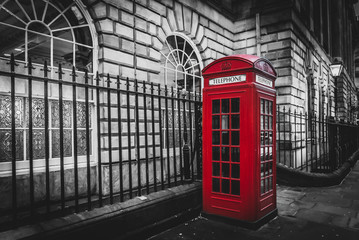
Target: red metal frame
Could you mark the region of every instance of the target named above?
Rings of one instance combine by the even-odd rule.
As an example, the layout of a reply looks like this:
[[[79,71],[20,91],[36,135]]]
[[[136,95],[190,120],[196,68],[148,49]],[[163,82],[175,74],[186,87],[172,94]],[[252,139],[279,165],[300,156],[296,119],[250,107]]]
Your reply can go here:
[[[276,78],[276,72],[267,60],[252,55],[235,55],[216,60],[205,68],[202,72],[204,77],[203,102],[203,211],[208,214],[216,215],[249,222],[255,222],[276,210],[276,179],[275,162],[276,156],[275,143],[276,135],[275,130],[276,114],[274,82]],[[268,123],[262,129],[263,135],[261,143],[261,114],[263,119]],[[261,113],[261,101],[265,101],[267,108],[266,113]],[[230,108],[236,104],[236,100],[231,99],[239,99],[239,112]],[[222,109],[222,105],[227,103],[228,98],[229,111]],[[261,148],[265,150],[265,158],[261,157]],[[213,112],[219,102],[219,112]],[[239,128],[236,122],[237,114],[239,118]],[[266,183],[266,188],[261,187],[261,182]],[[239,149],[239,163],[237,159],[237,149]]]

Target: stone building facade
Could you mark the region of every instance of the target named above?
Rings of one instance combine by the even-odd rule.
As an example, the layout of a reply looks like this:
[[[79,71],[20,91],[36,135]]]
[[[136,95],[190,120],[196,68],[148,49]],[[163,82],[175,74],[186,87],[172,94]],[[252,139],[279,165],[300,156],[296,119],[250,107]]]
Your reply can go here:
[[[164,83],[161,67],[163,66],[162,52],[166,46],[166,38],[175,33],[187,38],[196,49],[202,67],[214,60],[224,56],[235,54],[251,54],[260,55],[271,61],[278,70],[279,77],[276,83],[278,94],[278,105],[289,105],[305,112],[321,112],[325,115],[334,116],[337,107],[337,117],[346,121],[354,121],[353,109],[356,105],[356,86],[354,80],[354,57],[356,25],[352,2],[344,1],[319,1],[315,3],[297,0],[291,1],[241,1],[241,4],[231,1],[88,1],[87,6],[95,25],[99,44],[98,55],[99,71],[110,74],[158,83]],[[330,72],[330,66],[336,58],[344,62],[344,71],[336,84]],[[338,90],[336,97],[334,88]]]
[[[0,24],[2,33],[16,36],[10,31],[24,31],[30,35],[40,32],[39,36],[49,37],[47,31],[55,32],[51,36],[52,45],[43,46],[41,41],[34,41],[40,38],[14,40],[10,37],[0,39],[1,70],[4,70],[11,52],[21,52],[15,56],[19,64],[16,71],[22,72],[29,56],[34,58],[37,64],[46,59],[51,67],[60,62],[64,65],[65,79],[71,80],[71,67],[76,65],[77,70],[87,69],[92,77],[98,72],[101,79],[100,85],[105,85],[107,73],[112,80],[111,86],[116,87],[116,78],[143,81],[150,83],[165,85],[176,90],[184,89],[193,93],[200,93],[203,85],[201,70],[212,61],[225,56],[236,54],[246,54],[259,55],[271,61],[279,74],[275,84],[277,91],[277,104],[316,117],[331,117],[348,122],[356,120],[357,98],[354,53],[357,48],[358,25],[355,18],[353,7],[354,1],[269,0],[220,1],[214,0],[79,0],[53,1],[34,0],[32,5],[21,1],[11,2],[3,0],[0,3]],[[119,146],[117,134],[123,129],[136,129],[135,122],[123,123],[120,128],[115,118],[110,128],[106,122],[107,108],[102,108],[100,115],[102,120],[100,128],[102,139],[100,149],[93,147],[93,166],[96,166],[96,152],[100,151],[105,163],[110,151],[117,162]],[[1,155],[0,174],[3,182],[9,182],[10,161]],[[6,152],[6,135],[9,128],[0,117],[1,145],[3,156]],[[336,61],[341,61],[345,67],[342,73],[337,79],[331,75],[330,66]],[[8,96],[10,89],[9,78],[1,77],[0,95]],[[51,16],[57,12],[70,27],[66,27],[61,21],[56,29],[50,28],[58,23],[56,18],[50,22],[46,13]],[[130,142],[133,149],[132,156],[136,156],[135,149],[136,140],[134,134],[129,138],[123,138],[122,144],[126,145]],[[0,194],[3,202],[11,203],[10,187],[1,191],[9,194]],[[76,40],[68,40],[67,35],[55,34],[70,29]],[[18,84],[17,95],[26,94],[26,86]],[[0,111],[10,102],[7,96],[0,103]],[[91,182],[96,182],[96,172],[94,167]],[[129,160],[128,151],[123,151],[124,160]],[[108,192],[108,183],[104,181],[104,194]],[[27,24],[27,18],[32,25],[24,30],[22,26]],[[54,185],[58,181],[55,173],[59,168],[54,168]],[[140,132],[146,134],[144,126],[140,125]],[[80,28],[86,28],[81,34],[75,31]],[[53,195],[59,195],[56,186],[53,190]],[[117,110],[114,106],[112,115],[117,116]],[[154,130],[160,135],[161,130],[156,126]],[[39,184],[44,177],[39,175],[37,180]],[[79,188],[85,193],[85,183]],[[38,67],[35,74],[43,74]],[[108,138],[113,135],[110,148]],[[91,191],[96,192],[96,186],[91,186]],[[145,140],[142,134],[140,138],[140,144]],[[27,179],[26,170],[21,179]],[[49,53],[32,50],[38,48]],[[105,166],[103,175],[109,174]],[[19,163],[25,170],[28,165]],[[66,170],[72,175],[72,167]],[[39,164],[39,173],[44,165]],[[73,189],[69,189],[68,194],[72,195]],[[132,108],[129,115],[135,115]],[[92,126],[94,136],[97,130]],[[56,75],[55,70],[49,74]],[[70,8],[72,14],[67,14]],[[36,86],[41,91],[42,86]],[[45,191],[40,186],[39,191]],[[37,21],[30,21],[33,17]],[[162,151],[156,147],[157,152]],[[131,104],[135,104],[131,98]]]

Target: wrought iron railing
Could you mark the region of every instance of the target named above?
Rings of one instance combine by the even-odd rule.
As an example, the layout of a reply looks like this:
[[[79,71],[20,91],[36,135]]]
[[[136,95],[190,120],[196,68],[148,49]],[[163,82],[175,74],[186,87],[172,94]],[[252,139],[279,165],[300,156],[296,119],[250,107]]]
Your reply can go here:
[[[46,63],[42,66],[22,63],[16,63],[13,55],[10,60],[0,59],[0,196],[0,224],[3,229],[45,217],[82,211],[128,199],[185,183],[201,177],[201,95],[179,91],[158,84],[121,79],[120,76],[101,75],[62,69],[60,64],[56,69],[49,69]]]
[[[306,172],[323,173],[330,173],[341,167],[344,162],[359,148],[359,125],[336,122],[327,118],[315,116],[317,115],[308,116],[308,114],[295,111],[291,111],[291,109],[281,108],[277,107],[277,162],[291,168]]]

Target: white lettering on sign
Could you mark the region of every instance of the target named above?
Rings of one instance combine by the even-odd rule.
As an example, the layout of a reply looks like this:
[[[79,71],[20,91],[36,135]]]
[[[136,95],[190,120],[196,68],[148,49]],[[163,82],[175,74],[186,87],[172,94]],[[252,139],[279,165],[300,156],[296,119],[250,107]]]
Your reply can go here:
[[[261,76],[257,75],[256,76],[256,82],[257,82],[264,85],[271,87],[273,87],[272,82],[272,81]]]
[[[235,76],[231,76],[218,78],[210,79],[209,81],[209,85],[215,85],[226,84],[240,82],[246,81],[246,75],[237,75]]]

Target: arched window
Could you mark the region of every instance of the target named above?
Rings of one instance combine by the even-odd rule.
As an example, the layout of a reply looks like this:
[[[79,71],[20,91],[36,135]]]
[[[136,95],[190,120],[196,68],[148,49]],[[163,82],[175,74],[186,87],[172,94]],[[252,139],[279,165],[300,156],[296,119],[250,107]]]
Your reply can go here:
[[[164,83],[168,86],[178,90],[186,89],[186,91],[200,93],[202,86],[202,80],[201,73],[202,65],[199,54],[195,46],[184,36],[178,34],[174,34],[167,37],[165,46],[162,52],[161,52],[163,56],[162,61],[163,70],[162,74],[164,79]]]
[[[57,72],[57,67],[60,63],[63,69],[62,80],[71,81],[71,70],[73,65],[77,70],[77,83],[84,83],[84,69],[88,70],[91,77],[93,70],[93,39],[87,17],[80,2],[72,0],[0,0],[0,68],[5,71],[9,71],[8,59],[13,53],[17,62],[16,73],[27,73],[26,63],[31,57],[34,69],[32,75],[43,77],[43,65],[46,60],[51,70],[51,78],[56,80]],[[29,158],[29,91],[27,80],[16,77],[15,98],[16,151],[17,169],[27,168],[26,162]],[[45,110],[44,83],[40,81],[33,81],[31,94],[32,98],[33,146],[33,159],[38,162],[36,166],[44,166],[45,150]],[[10,79],[5,76],[0,76],[0,164],[0,170],[7,170],[6,164],[11,162],[11,118]],[[54,166],[60,155],[59,145],[60,139],[59,114],[59,94],[58,85],[54,83],[48,86],[49,144],[50,157]],[[74,155],[74,145],[75,137],[73,133],[73,98],[71,86],[64,86],[62,95],[63,105],[63,121],[64,157],[73,162],[70,158]],[[86,136],[85,119],[90,116],[85,116],[85,94],[83,89],[78,88],[76,97],[77,103],[77,140],[78,148],[77,155],[83,157],[86,153],[85,142]],[[93,116],[93,98],[90,93],[90,115]],[[93,121],[90,120],[90,133],[92,136]]]
[[[9,57],[11,53],[14,53],[16,59],[26,62],[29,56],[34,63],[43,64],[46,60],[49,66],[55,66],[61,63],[65,69],[74,66],[79,70],[84,70],[86,67],[91,73],[92,69],[92,54],[93,44],[89,26],[84,16],[76,2],[72,0],[63,0],[59,1],[51,0],[0,0],[0,30],[1,34],[0,43],[0,57]]]

